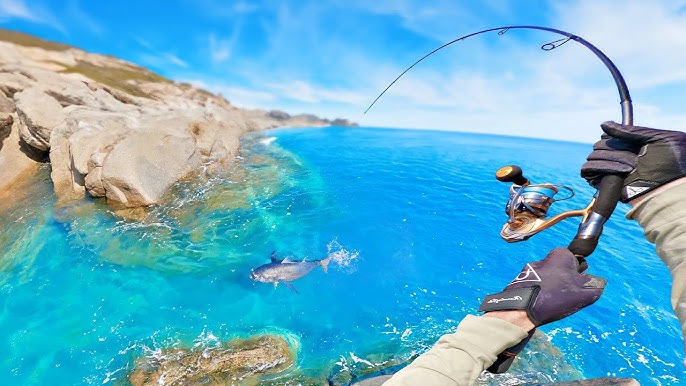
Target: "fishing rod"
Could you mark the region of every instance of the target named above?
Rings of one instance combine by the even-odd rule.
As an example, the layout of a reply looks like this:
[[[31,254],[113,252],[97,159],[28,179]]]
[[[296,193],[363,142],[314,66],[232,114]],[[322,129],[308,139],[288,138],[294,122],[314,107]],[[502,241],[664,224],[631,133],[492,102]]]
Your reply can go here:
[[[509,200],[506,205],[507,221],[503,226],[500,235],[506,242],[517,242],[526,240],[541,231],[549,228],[567,218],[577,216],[582,217],[577,233],[568,246],[569,250],[576,256],[579,262],[579,271],[582,272],[589,268],[585,258],[594,252],[603,230],[603,226],[612,214],[619,200],[623,182],[625,176],[617,174],[605,175],[597,185],[597,191],[585,208],[561,213],[549,219],[544,219],[550,206],[555,200],[554,196],[561,190],[567,190],[574,196],[574,191],[564,185],[550,184],[532,184],[528,178],[524,177],[521,168],[515,165],[501,167],[496,173],[496,179],[502,182],[511,183]],[[622,124],[633,125],[633,109],[628,88],[622,75],[615,65],[602,51],[586,40],[568,32],[548,27],[521,25],[514,25],[487,29],[468,34],[448,42],[428,53],[408,67],[383,90],[364,112],[366,114],[383,95],[404,75],[418,64],[435,53],[453,44],[477,35],[497,31],[497,35],[503,35],[510,30],[521,29],[541,30],[564,36],[563,38],[543,44],[541,50],[550,51],[572,40],[586,47],[600,59],[610,72],[615,82],[620,98]],[[495,363],[486,370],[493,373],[502,373],[508,370],[514,359],[526,345],[535,331],[534,328],[523,341],[499,354]]]

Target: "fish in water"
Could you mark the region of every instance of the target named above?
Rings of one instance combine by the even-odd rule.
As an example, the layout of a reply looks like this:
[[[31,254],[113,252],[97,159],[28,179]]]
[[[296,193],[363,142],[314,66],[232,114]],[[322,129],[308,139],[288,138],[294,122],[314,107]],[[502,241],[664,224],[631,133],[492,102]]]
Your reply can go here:
[[[286,286],[295,292],[299,293],[290,282],[306,275],[317,266],[321,266],[326,273],[328,265],[331,258],[331,254],[324,259],[320,260],[308,261],[304,260],[297,262],[291,261],[287,258],[282,259],[278,259],[274,250],[271,255],[271,262],[258,267],[251,272],[251,279],[261,282],[272,282],[276,288],[279,282],[283,282]]]

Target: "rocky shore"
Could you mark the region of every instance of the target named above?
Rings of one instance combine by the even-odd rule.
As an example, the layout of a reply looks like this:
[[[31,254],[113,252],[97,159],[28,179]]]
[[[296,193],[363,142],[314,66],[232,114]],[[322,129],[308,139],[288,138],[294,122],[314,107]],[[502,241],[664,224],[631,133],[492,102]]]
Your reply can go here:
[[[55,193],[62,203],[82,199],[87,196],[104,198],[112,209],[137,208],[159,203],[162,196],[174,183],[199,170],[212,170],[229,165],[237,154],[241,136],[251,131],[274,127],[305,126],[353,125],[345,119],[331,121],[306,114],[293,116],[281,111],[247,110],[236,108],[220,95],[215,95],[185,83],[172,82],[146,69],[113,57],[90,53],[65,45],[46,41],[21,33],[0,29],[0,191],[6,190],[24,176],[32,174],[40,163],[50,162]]]

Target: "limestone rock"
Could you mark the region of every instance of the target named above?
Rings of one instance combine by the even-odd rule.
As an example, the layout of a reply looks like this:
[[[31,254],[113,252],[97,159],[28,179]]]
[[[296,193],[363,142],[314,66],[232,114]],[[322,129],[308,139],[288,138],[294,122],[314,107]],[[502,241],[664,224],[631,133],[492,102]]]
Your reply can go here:
[[[32,87],[36,83],[26,76],[18,72],[14,72],[5,68],[2,68],[0,74],[0,89],[8,98],[13,98],[14,94],[28,88]]]
[[[295,354],[287,341],[281,337],[265,335],[244,340],[238,340],[222,347],[193,350],[178,348],[163,350],[160,354],[153,357],[140,358],[135,361],[133,372],[129,374],[129,382],[134,386],[145,386],[200,385],[215,386],[232,384],[247,377],[277,373],[284,370],[293,365],[295,361]]]
[[[196,144],[194,138],[190,135],[167,130],[159,132],[146,132],[128,136],[119,142],[112,148],[103,164],[101,173],[102,183],[108,202],[116,203],[116,206],[130,207],[145,206],[158,203],[165,192],[176,182],[201,166],[200,154],[196,150]]]
[[[67,118],[53,130],[50,140],[50,159],[52,166],[51,176],[56,194],[61,201],[82,198],[86,195],[86,178],[91,171],[89,164],[94,154],[105,152],[137,127],[137,117],[133,115],[125,115],[100,110],[83,106],[70,106],[64,110]],[[105,194],[101,194],[94,197],[101,197]],[[91,176],[92,181],[95,176]]]
[[[65,117],[62,106],[54,98],[37,88],[32,88],[19,92],[14,95],[15,104],[20,122],[20,134],[23,140],[30,145],[39,150],[48,151],[50,147],[50,134],[53,129],[64,120]]]
[[[0,113],[0,134],[0,170],[0,191],[4,190],[10,186],[16,183],[19,178],[27,173],[31,173],[37,170],[40,163],[30,151],[22,146],[22,142],[19,135],[18,120],[12,115],[8,114],[3,117]]]
[[[172,82],[146,69],[113,57],[89,53],[63,44],[53,43],[24,34],[0,29],[0,143],[7,144],[10,126],[15,126],[22,152],[14,154],[20,157],[30,155],[34,160],[43,158],[42,152],[49,151],[53,184],[59,203],[86,197],[104,197],[113,208],[134,208],[158,203],[167,189],[179,180],[194,172],[213,172],[231,163],[238,154],[240,139],[247,132],[276,126],[325,126],[331,122],[309,115],[292,116],[287,113],[237,109],[221,96],[197,88],[189,84]],[[0,164],[0,170],[6,169],[11,162],[7,157]]]
[[[5,139],[10,135],[11,131],[14,121],[13,115],[5,113],[0,113],[0,150],[2,149],[2,145]]]
[[[13,100],[7,97],[4,92],[0,90],[0,113],[10,113],[15,111],[15,108]]]

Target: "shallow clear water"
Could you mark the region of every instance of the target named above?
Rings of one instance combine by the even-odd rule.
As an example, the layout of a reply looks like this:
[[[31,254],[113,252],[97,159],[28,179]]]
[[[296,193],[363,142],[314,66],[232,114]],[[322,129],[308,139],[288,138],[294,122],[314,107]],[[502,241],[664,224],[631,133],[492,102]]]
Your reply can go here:
[[[591,145],[461,133],[361,128],[328,128],[320,129],[279,129],[246,137],[239,167],[220,177],[188,181],[175,188],[172,204],[152,210],[142,221],[119,220],[98,202],[66,207],[54,202],[46,169],[42,180],[28,188],[32,197],[0,216],[5,228],[0,239],[0,377],[2,384],[23,385],[126,384],[126,373],[132,369],[134,359],[164,347],[204,345],[263,332],[287,334],[299,341],[298,364],[285,377],[303,373],[323,380],[346,369],[365,370],[396,356],[405,358],[429,347],[441,334],[451,331],[465,314],[475,313],[480,299],[507,284],[526,261],[542,258],[552,248],[566,245],[576,232],[578,220],[570,219],[520,244],[507,244],[499,238],[509,187],[492,178],[501,165],[518,163],[533,182],[563,183],[577,190],[577,197],[554,204],[551,213],[584,207],[594,192],[577,174]],[[591,272],[610,280],[604,296],[595,305],[563,321],[543,328],[568,363],[587,377],[613,376],[634,377],[644,385],[676,385],[684,383],[680,329],[669,305],[670,277],[637,225],[623,217],[628,208],[621,204],[606,228],[598,250],[589,258]],[[300,295],[284,287],[250,281],[250,270],[267,262],[274,249],[279,255],[311,260],[332,256],[328,274],[318,268],[293,283]],[[548,367],[526,377],[549,380],[564,380],[557,357],[540,355]]]

